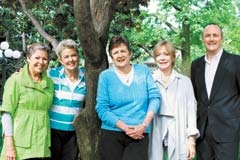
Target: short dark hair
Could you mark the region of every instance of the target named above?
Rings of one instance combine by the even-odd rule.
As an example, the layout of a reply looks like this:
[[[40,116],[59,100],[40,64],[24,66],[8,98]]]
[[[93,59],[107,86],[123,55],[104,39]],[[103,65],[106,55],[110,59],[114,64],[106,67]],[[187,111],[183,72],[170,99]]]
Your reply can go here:
[[[122,44],[126,45],[127,49],[130,51],[128,52],[131,52],[130,45],[127,39],[122,36],[118,35],[115,35],[111,38],[108,49],[110,56],[111,54],[111,50],[116,47],[120,45],[121,44]]]

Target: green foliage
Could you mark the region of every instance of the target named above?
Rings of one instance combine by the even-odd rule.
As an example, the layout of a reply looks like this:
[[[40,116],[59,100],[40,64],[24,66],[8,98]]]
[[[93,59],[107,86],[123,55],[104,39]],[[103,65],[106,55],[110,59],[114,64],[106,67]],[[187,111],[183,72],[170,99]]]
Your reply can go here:
[[[236,9],[240,8],[239,2],[226,0],[203,1],[193,0],[173,0],[169,1],[159,1],[157,13],[151,13],[139,6],[140,2],[146,6],[146,1],[132,1],[130,4],[124,1],[119,5],[115,6],[117,11],[111,24],[109,38],[114,34],[121,34],[127,37],[131,43],[133,54],[133,60],[140,63],[146,60],[152,53],[153,46],[160,40],[166,39],[172,41],[178,50],[181,50],[181,43],[186,40],[181,36],[182,32],[182,22],[185,21],[185,23],[190,24],[190,42],[186,42],[191,46],[191,60],[204,54],[204,48],[201,41],[201,35],[203,26],[210,22],[214,22],[218,23],[223,27],[225,40],[224,45],[225,48],[235,53],[239,53],[239,39],[237,35],[239,35],[239,16],[237,16]],[[67,38],[71,38],[79,43],[73,12],[73,6],[64,0],[40,0],[36,1],[29,1],[28,6],[30,8],[31,12],[41,23],[46,32],[60,40]],[[15,1],[10,2],[2,0],[0,8],[0,14],[2,18],[0,20],[0,35],[6,36],[11,46],[16,49],[21,50],[22,47],[21,36],[23,32],[27,34],[27,44],[40,41],[47,43],[40,35],[34,27],[31,22],[22,11],[20,5]]]
[[[238,15],[237,19],[233,20],[228,23],[227,27],[224,28],[224,45],[227,50],[232,52],[233,53],[240,54],[240,41],[239,37],[240,33],[240,18]]]
[[[190,46],[191,60],[203,55],[205,51],[201,41],[202,27],[211,22],[219,23],[223,27],[224,37],[224,47],[231,52],[240,53],[240,41],[239,37],[240,31],[240,2],[236,0],[186,0],[169,0],[159,1],[157,13],[151,13],[146,10],[139,7],[139,4],[146,6],[147,0],[136,0],[134,1],[121,1],[120,5],[117,5],[115,9],[117,11],[111,24],[109,38],[114,34],[120,34],[128,38],[131,44],[133,55],[133,61],[141,63],[151,56],[153,47],[158,41],[164,39],[172,41],[178,50],[182,50],[182,42],[186,43]],[[71,38],[79,44],[76,25],[73,13],[73,6],[65,0],[28,0],[27,4],[31,12],[39,21],[47,33],[56,37],[57,40]],[[48,43],[38,32],[29,19],[23,12],[19,3],[15,0],[0,0],[0,40],[7,40],[10,44],[11,48],[22,50],[22,33],[27,34],[26,41],[28,45],[34,42],[43,42]],[[8,76],[18,68],[24,64],[24,58],[18,61],[11,59],[9,60],[7,70]],[[189,43],[182,35],[183,27],[183,22],[190,25],[190,39]],[[60,65],[53,55],[53,61],[49,62],[51,67]],[[176,68],[180,69],[182,60],[180,56],[176,63]],[[81,53],[81,47],[78,51]]]
[[[144,9],[139,12],[135,10],[131,10],[126,14],[122,14],[122,12],[116,14],[111,24],[110,37],[114,34],[120,34],[127,37],[131,43],[133,54],[133,60],[140,63],[146,60],[151,55],[153,47],[158,41],[163,39],[172,41],[175,46],[179,51],[183,50],[183,43],[190,47],[190,60],[187,67],[189,67],[191,61],[205,54],[205,52],[201,37],[203,28],[206,24],[214,22],[219,24],[223,29],[225,39],[224,43],[224,47],[231,52],[239,53],[239,41],[240,23],[237,11],[240,7],[240,2],[225,0],[203,1],[193,0],[173,0],[169,1],[158,1],[158,11],[155,13],[151,13]],[[190,25],[190,36],[188,41],[182,36],[183,32],[183,22]],[[176,67],[179,71],[181,67],[182,57],[178,56],[176,64]]]
[[[52,1],[44,0],[39,0],[32,3],[27,3],[30,8],[31,13],[35,16],[42,26],[45,31],[51,35],[56,37],[56,39],[61,40],[65,38],[72,38],[78,42],[77,30],[75,25],[75,21],[73,13],[73,9],[72,5],[68,4],[63,0],[50,0]],[[1,17],[0,24],[1,24],[0,33],[4,34],[4,35],[10,43],[10,45],[21,51],[22,47],[21,37],[22,33],[26,33],[26,41],[28,45],[34,42],[41,42],[48,43],[38,32],[29,19],[23,12],[21,8],[12,6],[5,0],[0,8],[0,13]],[[20,4],[17,5],[20,6]]]
[[[154,44],[158,42],[158,40],[162,38],[160,36],[168,33],[160,31],[160,26],[161,24],[158,19],[154,15],[150,15],[145,11],[141,11],[138,16],[134,15],[134,10],[128,15],[124,15],[120,13],[116,14],[114,19],[111,24],[109,37],[112,37],[113,34],[120,34],[126,37],[127,37],[131,44],[131,48],[133,53],[133,60],[136,62],[141,62],[145,60],[150,56],[151,56],[152,49]],[[132,24],[129,26],[130,25],[123,24],[123,22],[127,22],[127,24]]]

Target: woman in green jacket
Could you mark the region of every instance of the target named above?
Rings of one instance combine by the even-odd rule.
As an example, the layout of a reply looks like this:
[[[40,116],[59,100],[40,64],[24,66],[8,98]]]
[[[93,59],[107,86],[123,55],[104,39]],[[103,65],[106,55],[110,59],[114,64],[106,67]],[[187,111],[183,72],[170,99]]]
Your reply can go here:
[[[2,121],[3,129],[4,143],[0,159],[14,160],[31,159],[48,159],[50,156],[50,129],[48,112],[52,103],[53,93],[53,83],[51,79],[47,77],[46,70],[48,68],[49,60],[49,49],[39,43],[35,43],[28,48],[27,57],[27,63],[21,72],[13,74],[6,82],[4,87],[3,102],[0,108],[2,115]]]

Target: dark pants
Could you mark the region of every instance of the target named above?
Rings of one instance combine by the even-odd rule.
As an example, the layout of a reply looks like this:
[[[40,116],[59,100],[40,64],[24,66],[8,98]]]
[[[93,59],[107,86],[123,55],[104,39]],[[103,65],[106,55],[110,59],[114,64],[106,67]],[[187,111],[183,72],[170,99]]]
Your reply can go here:
[[[24,159],[27,160],[51,160],[51,158],[49,157],[47,158],[34,158]]]
[[[238,147],[239,143],[238,141],[234,142],[217,142],[213,137],[211,131],[212,129],[207,125],[205,132],[205,135],[203,139],[197,140],[196,150],[197,152],[197,160],[238,160]]]
[[[59,130],[51,129],[51,154],[52,160],[76,160],[79,152],[76,138],[76,134],[75,131],[63,131]]]
[[[139,140],[135,140],[131,138],[124,133],[122,132],[105,130],[101,130],[102,132],[100,143],[100,147],[101,159],[104,160],[148,160],[148,147],[149,139],[148,134],[145,134],[143,139]]]

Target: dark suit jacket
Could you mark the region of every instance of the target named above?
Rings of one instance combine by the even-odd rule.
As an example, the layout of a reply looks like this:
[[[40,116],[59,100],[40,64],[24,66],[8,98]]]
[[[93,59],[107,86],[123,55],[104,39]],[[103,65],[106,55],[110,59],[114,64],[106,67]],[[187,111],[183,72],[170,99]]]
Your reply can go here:
[[[239,140],[240,132],[240,57],[236,55],[230,54],[224,51],[220,59],[214,79],[212,89],[210,94],[210,98],[208,98],[207,93],[205,81],[205,63],[204,56],[192,62],[191,69],[191,78],[193,85],[195,94],[197,101],[197,125],[200,132],[200,138],[203,138],[206,124],[207,120],[210,128],[212,132],[214,139],[219,142],[231,142]]]

